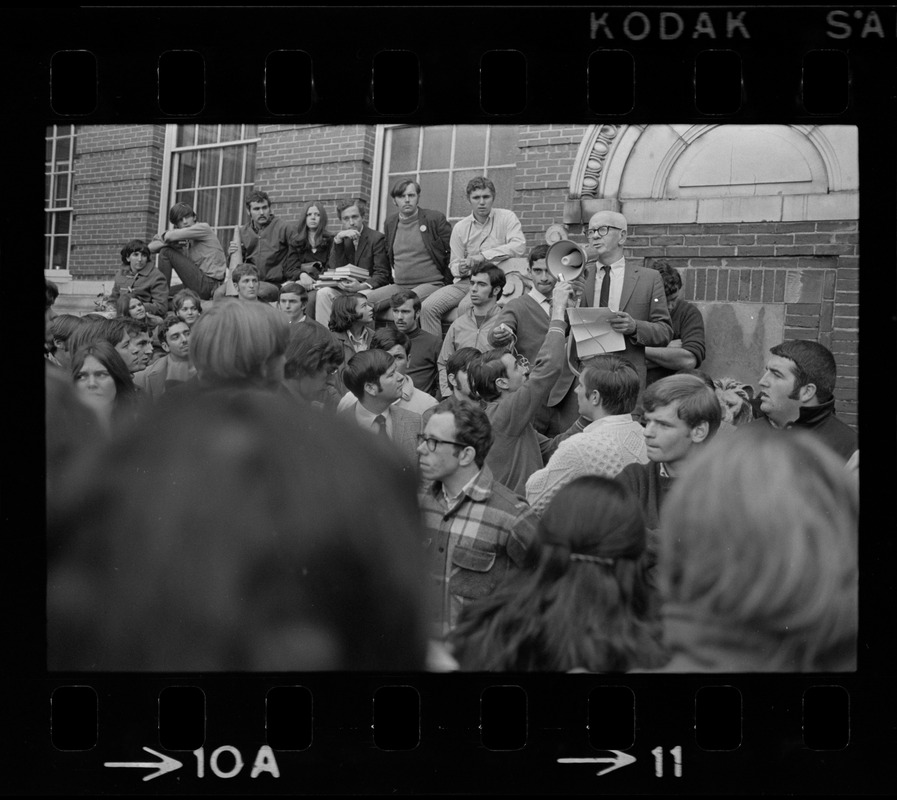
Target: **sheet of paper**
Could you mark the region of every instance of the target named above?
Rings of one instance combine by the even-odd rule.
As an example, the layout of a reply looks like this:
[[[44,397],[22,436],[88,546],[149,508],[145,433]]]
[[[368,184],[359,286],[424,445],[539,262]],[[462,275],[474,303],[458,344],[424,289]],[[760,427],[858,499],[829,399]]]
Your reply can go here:
[[[626,344],[623,335],[616,332],[610,327],[610,320],[615,312],[608,308],[588,308],[568,308],[568,316],[580,359],[584,359],[607,352],[617,352],[625,350]]]

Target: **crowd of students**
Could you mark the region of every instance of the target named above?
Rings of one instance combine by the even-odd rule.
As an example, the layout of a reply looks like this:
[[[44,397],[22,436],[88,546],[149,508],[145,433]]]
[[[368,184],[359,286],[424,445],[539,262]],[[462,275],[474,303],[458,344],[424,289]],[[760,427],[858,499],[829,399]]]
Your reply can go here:
[[[453,228],[419,205],[420,185],[408,180],[392,189],[398,211],[385,225],[391,239],[366,227],[358,198],[338,205],[343,230],[331,236],[322,203],[310,203],[295,229],[275,221],[267,196],[249,196],[250,223],[230,249],[231,267],[189,207],[172,208],[172,229],[148,243],[133,239],[122,250],[123,273],[115,279],[117,314],[53,315],[53,287],[47,294],[48,643],[53,669],[146,670],[291,670],[808,671],[853,669],[856,663],[858,478],[857,434],[833,415],[834,359],[816,342],[786,342],[771,351],[754,402],[734,412],[712,378],[699,370],[705,344],[652,361],[650,350],[667,347],[677,330],[669,314],[682,281],[642,268],[656,305],[641,317],[618,286],[626,220],[602,211],[589,225],[605,280],[586,270],[573,281],[558,280],[546,267],[547,246],[532,247],[520,273],[528,294],[506,299],[508,259],[521,256],[516,238],[512,212],[493,208],[494,186],[478,178],[467,189],[474,213]],[[609,306],[627,350],[579,359],[567,315],[583,302]],[[325,265],[358,267],[365,249],[386,255],[385,281],[326,276]],[[443,249],[428,273],[425,258],[436,240]],[[460,251],[451,247],[460,226],[466,231]],[[646,376],[645,358],[665,375]]]

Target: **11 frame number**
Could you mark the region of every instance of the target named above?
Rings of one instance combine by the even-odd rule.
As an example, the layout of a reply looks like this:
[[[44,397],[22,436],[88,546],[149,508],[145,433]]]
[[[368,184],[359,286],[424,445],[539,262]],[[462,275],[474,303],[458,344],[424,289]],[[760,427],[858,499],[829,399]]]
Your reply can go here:
[[[673,773],[675,777],[682,777],[682,748],[678,745],[668,750],[673,759]],[[655,773],[656,777],[663,777],[663,748],[659,746],[650,751],[655,759]]]

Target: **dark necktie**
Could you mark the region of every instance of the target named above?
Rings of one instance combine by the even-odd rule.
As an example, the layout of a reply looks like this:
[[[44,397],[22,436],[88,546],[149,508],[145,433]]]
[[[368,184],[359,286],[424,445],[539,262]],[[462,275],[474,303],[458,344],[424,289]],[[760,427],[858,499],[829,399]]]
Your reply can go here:
[[[610,266],[606,265],[602,267],[604,274],[601,284],[599,302],[599,307],[607,307],[608,305],[610,288]]]
[[[384,438],[389,439],[386,427],[386,421],[385,416],[381,414],[376,416],[374,421],[377,428],[378,435]]]
[[[345,250],[347,259],[349,263],[355,263],[356,244],[354,240],[350,238],[346,240],[345,245]]]

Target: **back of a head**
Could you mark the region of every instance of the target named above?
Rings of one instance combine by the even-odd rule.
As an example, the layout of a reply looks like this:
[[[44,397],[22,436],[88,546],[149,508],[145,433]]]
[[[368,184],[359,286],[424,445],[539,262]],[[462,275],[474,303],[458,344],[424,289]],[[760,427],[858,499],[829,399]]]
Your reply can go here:
[[[688,621],[673,644],[688,657],[697,655],[707,661],[700,648],[713,640],[724,643],[716,654],[727,671],[738,671],[740,659],[749,659],[745,671],[820,671],[853,669],[856,665],[858,494],[838,458],[810,435],[794,430],[788,437],[765,426],[749,425],[723,440],[713,441],[676,482],[663,507],[659,578],[669,614]]]
[[[413,670],[422,668],[425,645],[417,503],[413,478],[392,454],[377,449],[373,437],[335,420],[303,412],[283,397],[255,390],[207,393],[202,402],[152,408],[144,423],[99,448],[87,467],[71,478],[49,510],[51,539],[60,544],[51,557],[48,576],[49,662],[51,669],[204,671]]]
[[[266,364],[285,353],[290,333],[290,327],[283,313],[274,309],[266,303],[249,303],[231,299],[225,299],[214,304],[202,314],[192,329],[190,344],[190,360],[196,369],[199,380],[205,385],[222,385],[242,382],[267,384]]]

